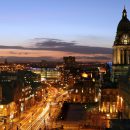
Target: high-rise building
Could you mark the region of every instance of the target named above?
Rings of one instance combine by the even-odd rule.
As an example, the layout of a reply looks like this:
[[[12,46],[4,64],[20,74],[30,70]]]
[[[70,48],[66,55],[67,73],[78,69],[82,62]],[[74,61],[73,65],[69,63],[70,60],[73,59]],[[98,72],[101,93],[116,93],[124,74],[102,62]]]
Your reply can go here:
[[[113,69],[112,73],[113,79],[114,81],[118,81],[116,80],[121,76],[123,76],[127,74],[130,64],[130,22],[128,18],[127,17],[127,12],[125,8],[124,9],[122,13],[122,18],[119,23],[117,27],[116,37],[114,42],[113,49],[113,64],[112,69]]]
[[[63,57],[64,65],[68,67],[76,66],[74,65],[76,64],[75,57],[71,56],[70,56],[68,57]]]

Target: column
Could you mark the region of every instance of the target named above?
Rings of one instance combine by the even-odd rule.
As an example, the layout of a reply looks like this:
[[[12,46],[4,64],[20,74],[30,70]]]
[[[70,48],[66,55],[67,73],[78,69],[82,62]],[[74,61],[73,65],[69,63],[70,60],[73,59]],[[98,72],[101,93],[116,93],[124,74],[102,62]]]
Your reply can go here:
[[[116,65],[117,63],[117,49],[115,47],[114,52],[114,61]]]
[[[115,64],[119,64],[118,53],[118,48],[114,48],[113,51],[113,63]]]
[[[121,64],[121,57],[120,50],[121,52],[120,48],[117,48],[116,59],[117,57],[117,64]]]
[[[120,51],[120,61],[121,65],[123,63],[122,59],[123,61],[122,56],[122,48]]]
[[[129,58],[130,52],[129,54],[130,51],[128,49],[127,51],[127,64],[129,64]]]
[[[124,50],[124,64],[127,64],[127,50]]]
[[[122,50],[122,64],[124,64],[124,50]]]
[[[121,64],[121,50],[122,49],[118,48],[117,55],[118,60],[118,64]]]

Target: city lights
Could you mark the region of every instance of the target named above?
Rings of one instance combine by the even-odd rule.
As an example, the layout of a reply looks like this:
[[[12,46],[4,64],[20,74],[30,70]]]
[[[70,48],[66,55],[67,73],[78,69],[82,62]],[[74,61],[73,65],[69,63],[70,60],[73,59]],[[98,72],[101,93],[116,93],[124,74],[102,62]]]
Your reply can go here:
[[[88,78],[88,74],[84,72],[83,74],[82,72],[82,77],[84,78]]]
[[[6,2],[6,9],[4,6],[4,2],[0,2],[1,6],[1,41],[0,50],[1,54],[0,61],[0,130],[39,130],[68,129],[72,130],[76,129],[93,130],[103,130],[110,129],[112,130],[130,128],[130,21],[127,14],[130,10],[126,8],[129,4],[124,6],[120,19],[117,16],[118,7],[121,7],[121,2],[115,2],[110,0],[108,4],[116,5],[116,12],[114,6],[111,6],[111,11],[107,3],[103,2],[88,1],[59,1],[43,2],[31,1],[31,4],[23,0],[20,2]],[[114,20],[119,22],[115,31],[116,33],[112,36],[113,32],[109,34],[109,30],[114,31],[111,27],[115,27],[111,24],[115,25]],[[108,30],[104,30],[106,25]],[[104,32],[108,32],[108,36]],[[124,3],[130,3],[128,1]]]

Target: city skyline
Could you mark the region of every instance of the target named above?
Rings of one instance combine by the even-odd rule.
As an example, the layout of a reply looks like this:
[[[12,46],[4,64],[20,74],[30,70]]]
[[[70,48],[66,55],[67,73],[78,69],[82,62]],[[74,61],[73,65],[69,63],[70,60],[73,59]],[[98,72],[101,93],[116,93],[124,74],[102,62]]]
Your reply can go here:
[[[13,2],[11,1],[5,2],[1,2],[0,14],[1,18],[0,19],[1,37],[0,41],[1,49],[1,57],[6,57],[10,56],[15,57],[44,57],[52,59],[58,59],[64,56],[71,55],[81,57],[78,59],[83,59],[91,57],[93,59],[104,59],[108,58],[107,60],[111,61],[111,48],[113,44],[115,36],[117,25],[121,18],[123,9],[125,4],[128,15],[128,19],[130,10],[128,7],[129,1],[118,0],[112,1],[113,0],[107,1],[100,0],[97,4],[94,0],[92,1],[87,1],[83,0],[82,2],[78,0],[76,1],[73,0],[69,1],[62,1],[62,2],[58,0],[52,1],[43,0],[38,2],[34,1],[26,1],[18,2],[14,0]],[[96,47],[106,47],[107,53],[102,52],[103,48],[98,48],[98,52]]]
[[[0,2],[0,59],[0,130],[62,130],[113,130],[130,130],[130,19],[130,8],[128,8],[130,1],[126,0],[111,0],[107,1],[101,0],[88,0],[23,0],[20,1],[16,0],[11,1],[8,0]]]

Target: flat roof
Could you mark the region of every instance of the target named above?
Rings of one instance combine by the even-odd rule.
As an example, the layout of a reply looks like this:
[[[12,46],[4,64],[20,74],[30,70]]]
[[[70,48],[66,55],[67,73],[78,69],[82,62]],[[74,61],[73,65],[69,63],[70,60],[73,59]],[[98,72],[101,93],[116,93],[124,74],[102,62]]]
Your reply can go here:
[[[61,111],[61,112],[58,117],[58,120],[65,121],[81,121],[86,120],[86,113],[89,107],[90,109],[90,106],[94,106],[97,104],[95,103],[96,104],[92,103],[88,104],[90,103],[64,103],[62,108]]]

